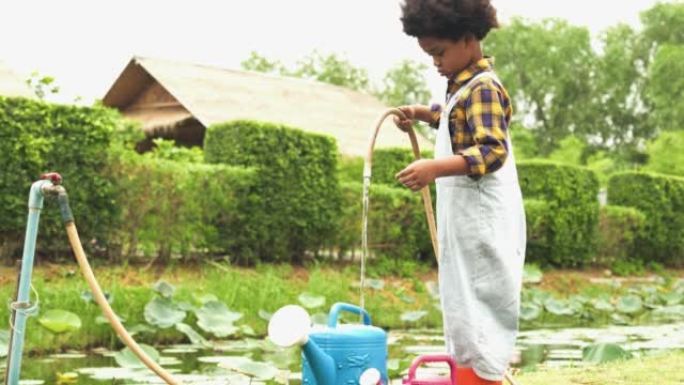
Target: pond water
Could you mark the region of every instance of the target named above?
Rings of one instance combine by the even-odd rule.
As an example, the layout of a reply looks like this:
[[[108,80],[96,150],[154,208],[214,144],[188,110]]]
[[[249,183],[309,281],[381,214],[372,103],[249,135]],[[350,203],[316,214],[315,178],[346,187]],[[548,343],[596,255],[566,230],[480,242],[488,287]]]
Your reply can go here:
[[[189,345],[176,345],[160,349],[162,365],[185,384],[201,385],[281,383],[297,385],[301,383],[299,349],[280,349],[265,340],[255,339],[246,339],[235,341],[218,341],[210,349]],[[593,343],[615,343],[637,356],[665,350],[684,350],[684,323],[651,326],[615,326],[604,328],[541,329],[520,332],[513,366],[527,368],[538,366],[557,367],[571,365],[582,365],[582,349]],[[163,383],[145,368],[120,368],[113,358],[114,352],[103,350],[94,350],[87,354],[78,352],[40,357],[23,357],[22,384],[78,384],[82,385],[123,384],[158,384]],[[393,384],[401,384],[400,379],[413,358],[420,354],[437,353],[444,349],[440,330],[391,331],[388,336],[389,354],[388,368]],[[438,365],[422,370],[438,373],[444,372],[445,368]]]

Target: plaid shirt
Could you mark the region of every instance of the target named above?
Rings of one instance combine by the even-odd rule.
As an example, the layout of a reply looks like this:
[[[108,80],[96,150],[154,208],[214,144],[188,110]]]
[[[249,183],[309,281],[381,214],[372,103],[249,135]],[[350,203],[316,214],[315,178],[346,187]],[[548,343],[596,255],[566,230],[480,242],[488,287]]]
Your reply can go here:
[[[507,132],[512,113],[510,97],[504,87],[488,77],[478,79],[464,89],[456,105],[450,113],[449,129],[452,139],[452,147],[454,154],[459,154],[463,156],[469,165],[468,175],[475,180],[486,174],[494,172],[503,166],[508,154]],[[484,58],[462,71],[448,82],[447,99],[476,75],[484,71],[493,71],[493,58]],[[432,127],[438,128],[442,108],[433,108],[433,117]]]

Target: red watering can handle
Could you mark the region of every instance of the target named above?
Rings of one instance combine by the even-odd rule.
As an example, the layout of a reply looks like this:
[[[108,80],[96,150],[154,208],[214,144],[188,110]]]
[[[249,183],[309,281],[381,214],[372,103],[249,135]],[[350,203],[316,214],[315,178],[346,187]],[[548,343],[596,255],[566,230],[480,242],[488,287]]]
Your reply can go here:
[[[62,181],[62,178],[60,174],[56,172],[49,172],[41,175],[40,178],[42,180],[50,180],[53,184],[54,185],[60,185]]]
[[[451,384],[456,384],[456,364],[454,360],[451,356],[444,354],[437,354],[433,355],[423,355],[416,358],[412,363],[409,369],[408,374],[408,378],[409,383],[415,378],[416,372],[419,366],[422,364],[430,362],[446,362],[450,368],[450,372]]]

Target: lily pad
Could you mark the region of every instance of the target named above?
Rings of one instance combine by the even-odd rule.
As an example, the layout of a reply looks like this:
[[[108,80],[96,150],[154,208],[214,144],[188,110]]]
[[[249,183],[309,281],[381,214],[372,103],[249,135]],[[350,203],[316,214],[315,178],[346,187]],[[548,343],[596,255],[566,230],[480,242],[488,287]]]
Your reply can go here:
[[[622,348],[618,345],[609,343],[603,344],[596,344],[585,347],[582,352],[583,361],[599,364],[611,361],[631,358],[632,354]]]
[[[384,280],[380,279],[367,279],[366,282],[368,286],[369,287],[375,290],[382,290],[384,287]]]
[[[626,314],[632,314],[637,313],[642,310],[643,304],[641,298],[635,295],[627,295],[620,298],[617,303],[616,308],[619,312]]]
[[[530,321],[537,319],[542,313],[542,308],[535,304],[526,302],[521,305],[520,316],[521,320]]]
[[[306,292],[298,295],[298,301],[305,307],[311,309],[317,308],[323,306],[327,299],[323,296],[317,295],[310,293]]]
[[[38,321],[42,326],[55,333],[60,333],[72,331],[80,329],[82,324],[80,317],[74,313],[59,309],[53,309],[47,311]]]
[[[327,325],[328,319],[328,315],[324,313],[319,313],[312,314],[311,316],[311,320],[313,324],[318,325]]]
[[[167,298],[171,298],[173,295],[175,291],[175,287],[172,285],[164,281],[159,281],[154,284],[153,289],[154,290],[159,293],[162,297]]]
[[[568,302],[551,298],[550,298],[545,301],[544,306],[547,311],[552,314],[562,316],[570,316],[575,314],[574,309],[570,306]]]
[[[186,335],[190,341],[194,345],[198,345],[206,347],[210,347],[211,343],[208,341],[200,334],[191,327],[191,326],[184,323],[178,323],[174,325],[176,329]]]
[[[423,311],[421,310],[419,311],[411,311],[402,313],[400,319],[405,322],[416,322],[421,319],[425,316],[427,315],[427,311]]]
[[[258,316],[262,319],[266,321],[270,321],[270,320],[273,315],[274,314],[266,311],[267,310],[260,309],[258,312]]]
[[[523,283],[530,283],[534,284],[542,282],[543,274],[541,270],[537,265],[531,264],[525,264],[523,272]]]
[[[137,324],[128,329],[128,330],[131,335],[133,335],[141,333],[151,333],[156,331],[156,329],[149,326],[150,325],[144,324]]]
[[[119,351],[114,354],[114,359],[118,365],[124,368],[142,368],[146,367],[144,363],[127,347]],[[139,344],[140,347],[153,361],[158,362],[160,357],[159,353],[154,347],[144,344]]]
[[[252,361],[253,360],[246,360],[238,363],[234,367],[229,368],[235,371],[263,381],[271,380],[279,373],[279,369],[272,364],[268,363]]]
[[[95,321],[96,324],[109,324],[110,322],[104,315],[100,314],[101,315],[96,316]],[[115,316],[118,320],[119,322],[124,323],[126,322],[126,320],[118,315],[116,313]]]
[[[661,294],[660,297],[667,307],[668,306],[672,306],[680,304],[684,298],[684,294],[676,292],[670,292],[672,293]]]
[[[91,291],[83,291],[81,294],[81,299],[88,303],[96,303],[94,299],[93,295]],[[113,301],[113,297],[110,293],[106,292],[103,293],[103,294],[108,303],[111,304]]]
[[[221,302],[213,301],[209,301],[203,305],[200,309],[195,312],[198,320],[197,325],[203,330],[213,334],[217,337],[222,338],[235,334],[239,329],[232,324],[243,316],[241,313],[231,311],[226,305]]]
[[[203,305],[211,301],[219,301],[219,300],[216,295],[209,293],[204,293],[202,294],[194,294],[193,296],[196,301],[200,304]]]
[[[144,318],[149,324],[161,328],[168,328],[173,326],[177,323],[182,322],[186,316],[186,312],[180,309],[177,304],[168,298],[157,297],[147,303],[144,309]]]
[[[652,317],[658,320],[663,321],[675,322],[676,321],[684,320],[684,305],[676,305],[664,307],[654,310],[651,314]]]
[[[592,305],[596,310],[606,312],[610,312],[614,311],[614,307],[610,301],[604,298],[598,298],[592,301]]]

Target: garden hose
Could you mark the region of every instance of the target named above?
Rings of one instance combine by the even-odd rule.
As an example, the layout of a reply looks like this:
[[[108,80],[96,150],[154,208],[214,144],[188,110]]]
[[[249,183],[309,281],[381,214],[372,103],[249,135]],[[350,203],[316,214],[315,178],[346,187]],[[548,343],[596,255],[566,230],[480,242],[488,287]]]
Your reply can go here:
[[[363,174],[364,180],[370,180],[372,169],[372,158],[376,140],[383,121],[390,115],[394,115],[405,121],[406,115],[400,110],[396,108],[390,108],[383,113],[378,120],[372,133],[364,162],[364,169]],[[435,219],[429,186],[426,186],[421,189],[421,193],[431,238],[434,254],[437,261],[439,263],[437,234]],[[414,156],[416,160],[421,158],[420,150],[415,132],[411,127],[407,131],[409,136]]]
[[[363,248],[361,272],[361,306],[363,309],[363,292],[364,282],[365,258],[367,251],[367,221],[368,199],[368,189],[370,185],[372,166],[372,157],[376,139],[383,121],[390,115],[394,115],[403,120],[407,119],[406,115],[397,108],[390,108],[383,113],[378,120],[372,133],[367,153],[364,162],[364,169],[363,173],[364,183],[364,209],[362,237]],[[434,253],[438,266],[439,264],[439,253],[436,224],[429,187],[426,186],[421,189],[421,193],[433,248]],[[420,151],[415,132],[412,127],[405,131],[408,133],[411,143],[413,153],[416,160],[421,158]],[[504,378],[512,385],[518,385],[509,371],[505,371]]]
[[[72,213],[69,206],[67,193],[63,186],[55,184],[46,191],[57,195],[58,201],[63,222],[64,222],[70,244],[84,277],[88,284],[93,294],[95,300],[102,310],[104,314],[119,337],[128,348],[151,370],[168,384],[173,385],[179,385],[182,383],[175,379],[164,369],[147,355],[141,348],[124,327],[112,309],[105,297],[97,281],[83,249],[75,224]]]

